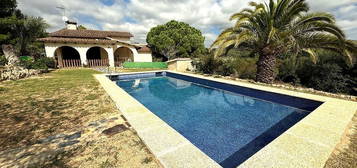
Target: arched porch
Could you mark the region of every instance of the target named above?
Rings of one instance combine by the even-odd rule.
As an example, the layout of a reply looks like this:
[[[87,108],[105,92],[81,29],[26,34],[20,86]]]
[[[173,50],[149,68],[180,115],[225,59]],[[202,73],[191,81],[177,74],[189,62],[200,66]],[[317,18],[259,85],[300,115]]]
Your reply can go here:
[[[74,48],[69,46],[60,46],[62,47],[58,47],[55,51],[54,56],[59,68],[66,67],[76,67],[81,66],[81,61],[79,52]]]
[[[114,53],[114,58],[115,66],[119,66],[120,67],[122,66],[124,62],[133,62],[134,60],[133,52],[132,52],[130,48],[126,47],[120,47],[116,49]]]
[[[88,49],[86,53],[87,64],[89,67],[102,66],[109,66],[109,62],[108,55],[107,51],[104,48],[96,46]]]

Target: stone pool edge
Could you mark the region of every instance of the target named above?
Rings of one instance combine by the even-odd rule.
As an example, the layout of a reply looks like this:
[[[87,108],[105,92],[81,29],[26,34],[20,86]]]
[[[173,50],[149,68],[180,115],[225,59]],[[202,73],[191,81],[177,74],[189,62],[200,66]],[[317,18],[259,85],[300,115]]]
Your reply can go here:
[[[115,75],[113,74],[96,74],[95,77],[125,117],[151,152],[152,152],[163,167],[202,167],[219,168],[221,166],[209,157],[179,133],[158,117],[125,91],[119,87],[112,81],[105,76],[110,75]],[[162,72],[160,71],[148,71],[143,73],[156,72]],[[132,73],[120,73],[123,74],[134,74]],[[140,73],[139,71],[134,73]]]
[[[357,103],[352,101],[299,92],[266,86],[225,79],[209,77],[206,77],[202,75],[185,73],[180,72],[168,71],[174,73],[193,77],[231,84],[254,89],[292,96],[323,102],[325,103],[322,104],[308,115],[260,150],[240,165],[237,167],[320,167],[324,167],[327,160],[337,144],[339,143],[347,127],[357,110]]]
[[[317,108],[313,112],[290,128],[281,135],[245,161],[238,167],[323,167],[335,147],[339,142],[348,124],[357,110],[357,103],[355,102],[312,94],[293,91],[277,88],[218,78],[208,77],[201,75],[165,70],[158,71],[119,73],[122,74],[147,73],[152,72],[161,72],[165,71],[188,76],[220,82],[281,94],[319,101],[325,102]],[[153,150],[144,140],[154,141],[158,138],[148,139],[145,134],[143,139],[137,129],[139,135],[162,164],[166,167],[195,167],[201,165],[200,167],[221,167],[201,151],[181,135],[154,114],[144,107],[147,112],[151,113],[154,117],[146,120],[142,115],[140,121],[157,124],[155,128],[163,127],[161,129],[171,133],[170,136],[178,136],[175,138],[170,138],[166,139],[181,139],[182,143],[178,143],[174,141],[159,145],[161,150],[169,153],[161,152],[155,146]],[[98,76],[102,76],[112,83],[115,87],[120,89],[124,92],[140,106],[144,106],[137,101],[120,88],[113,82],[108,79],[105,74],[95,75],[99,82]],[[182,153],[188,155],[196,154],[198,149],[200,158],[192,157],[181,158]],[[152,136],[156,136],[157,130],[152,129]],[[168,157],[163,157],[163,154],[171,154],[174,156]],[[123,107],[116,103],[121,112]],[[187,149],[181,149],[182,146],[188,145]],[[118,98],[119,101],[123,101],[123,98]],[[134,116],[132,120],[139,119]],[[174,149],[178,146],[181,150]],[[203,161],[208,157],[208,161]],[[106,74],[109,75],[118,75],[116,74]],[[156,123],[159,119],[161,122]],[[193,163],[188,165],[185,163]],[[131,119],[128,119],[131,124]],[[164,164],[167,162],[171,164]]]

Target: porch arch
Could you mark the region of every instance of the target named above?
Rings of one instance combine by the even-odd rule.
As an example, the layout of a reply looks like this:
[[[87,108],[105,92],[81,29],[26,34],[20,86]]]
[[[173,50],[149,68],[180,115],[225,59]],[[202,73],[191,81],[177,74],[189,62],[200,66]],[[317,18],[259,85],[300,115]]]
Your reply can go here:
[[[95,47],[91,47],[87,50],[86,54],[86,58],[89,59],[108,59],[108,55],[107,51],[103,48],[98,46],[93,46]]]
[[[98,46],[94,46],[89,48],[86,53],[87,65],[90,67],[105,66],[109,66],[108,53],[104,48]]]
[[[54,52],[55,57],[61,57],[61,59],[80,59],[80,55],[78,51],[74,48],[69,46],[63,46],[56,48],[55,53]]]
[[[68,46],[61,46],[57,48],[56,49],[54,52],[55,60],[57,61],[58,65],[60,68],[65,67],[76,67],[81,66],[80,54],[79,53],[74,47]]]
[[[115,50],[114,55],[115,66],[123,66],[121,65],[125,62],[133,62],[134,60],[134,55],[130,48],[126,47],[120,47]]]

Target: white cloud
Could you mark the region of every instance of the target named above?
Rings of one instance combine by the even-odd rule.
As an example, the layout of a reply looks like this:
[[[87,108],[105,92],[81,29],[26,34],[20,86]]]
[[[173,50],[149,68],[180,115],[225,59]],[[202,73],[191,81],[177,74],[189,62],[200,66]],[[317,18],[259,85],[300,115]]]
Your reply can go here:
[[[206,33],[202,35],[205,37],[205,42],[206,46],[210,46],[215,40],[217,36],[216,34],[212,33]]]
[[[159,24],[162,24],[172,19],[186,22],[195,27],[201,30],[206,39],[206,46],[209,46],[216,37],[219,32],[225,28],[229,27],[232,23],[228,20],[230,15],[241,10],[241,9],[246,8],[251,0],[155,0],[131,0],[130,3],[125,3],[124,0],[116,0],[114,4],[110,6],[106,6],[98,0],[49,0],[45,1],[41,0],[18,0],[20,9],[26,14],[43,17],[52,27],[48,31],[53,31],[62,28],[64,25],[61,19],[61,12],[55,7],[61,5],[66,7],[68,17],[75,20],[89,28],[108,30],[129,31],[133,34],[136,41],[145,42],[147,32],[153,27]],[[337,23],[346,31],[350,38],[357,39],[357,9],[357,0],[340,0],[336,1],[332,0],[307,0],[313,11],[328,11],[334,14],[337,18]]]
[[[330,10],[332,9],[340,6],[351,5],[357,2],[356,0],[307,0],[307,1],[310,5],[312,10],[319,11],[323,11]]]

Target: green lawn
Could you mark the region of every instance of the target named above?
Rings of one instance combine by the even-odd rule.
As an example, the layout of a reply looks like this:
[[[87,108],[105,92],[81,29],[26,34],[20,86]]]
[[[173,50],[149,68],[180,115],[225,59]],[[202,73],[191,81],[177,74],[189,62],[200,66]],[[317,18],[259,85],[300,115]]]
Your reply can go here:
[[[92,121],[98,120],[110,116],[117,115],[120,119],[120,113],[102,88],[92,75],[99,72],[89,69],[76,69],[74,70],[57,70],[37,77],[33,77],[16,81],[6,81],[0,83],[0,123],[0,151],[26,146],[33,144],[39,139],[80,128]],[[88,165],[96,167],[107,164],[115,166],[122,165],[134,165],[134,167],[156,167],[156,162],[151,162],[153,157],[133,131],[129,130],[119,135],[108,138],[101,138],[93,144],[88,145],[78,153],[76,155],[80,158],[65,160],[73,167]],[[109,148],[118,150],[110,152]],[[124,151],[125,156],[121,155]],[[126,158],[130,156],[130,159]]]

